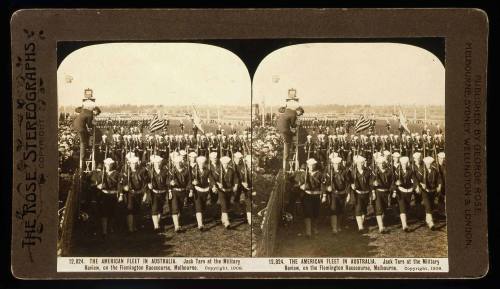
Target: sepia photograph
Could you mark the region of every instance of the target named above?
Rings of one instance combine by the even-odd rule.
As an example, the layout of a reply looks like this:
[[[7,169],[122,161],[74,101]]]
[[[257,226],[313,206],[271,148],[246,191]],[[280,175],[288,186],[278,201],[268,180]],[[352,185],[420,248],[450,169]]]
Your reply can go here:
[[[256,160],[254,184],[258,193],[254,200],[253,255],[259,257],[422,257],[447,258],[446,195],[445,118],[445,87],[444,42],[440,39],[431,39],[428,44],[436,48],[437,54],[418,46],[398,42],[307,43],[288,46],[275,50],[264,58],[256,70],[252,84],[252,149]]]
[[[59,173],[59,221],[58,256],[93,256],[232,257],[250,256],[251,240],[251,192],[249,186],[251,175],[251,81],[244,63],[230,51],[216,46],[194,43],[104,43],[75,48],[83,45],[71,43],[61,43],[58,50],[64,58],[59,60],[58,75],[58,97],[59,119],[58,127]]]
[[[486,12],[476,8],[416,9],[343,8],[257,9],[23,9],[11,14],[12,150],[11,273],[14,279],[227,279],[323,278],[327,279],[402,278],[482,278],[489,271],[486,150],[486,111],[489,20]]]

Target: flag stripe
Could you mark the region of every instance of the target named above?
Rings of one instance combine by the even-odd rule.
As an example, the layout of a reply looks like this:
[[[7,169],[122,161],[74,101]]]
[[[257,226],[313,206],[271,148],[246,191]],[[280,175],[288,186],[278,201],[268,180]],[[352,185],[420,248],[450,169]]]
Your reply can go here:
[[[166,126],[165,120],[163,119],[160,120],[158,116],[159,115],[155,115],[151,121],[149,126],[149,130],[152,132],[162,129]]]
[[[355,133],[358,133],[365,130],[369,128],[374,124],[372,121],[372,120],[365,118],[364,115],[361,115],[357,121],[355,125]]]

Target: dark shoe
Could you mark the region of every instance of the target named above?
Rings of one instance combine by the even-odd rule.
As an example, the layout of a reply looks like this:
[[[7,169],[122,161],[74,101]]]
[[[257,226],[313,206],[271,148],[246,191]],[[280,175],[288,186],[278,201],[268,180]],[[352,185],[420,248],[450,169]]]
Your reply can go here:
[[[205,227],[203,226],[199,227],[198,226],[198,230],[201,232],[204,232],[205,231]]]
[[[411,230],[407,227],[402,230],[406,233],[409,233],[410,231]]]
[[[436,227],[433,225],[434,226],[430,226],[429,229],[432,231],[436,231]]]

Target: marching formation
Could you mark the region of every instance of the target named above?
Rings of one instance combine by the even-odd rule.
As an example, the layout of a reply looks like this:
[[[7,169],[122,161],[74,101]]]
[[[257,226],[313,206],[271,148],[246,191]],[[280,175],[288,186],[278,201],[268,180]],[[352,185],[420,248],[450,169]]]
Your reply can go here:
[[[292,106],[283,112],[277,122],[280,135],[279,142],[283,142],[283,167],[287,173],[286,182],[291,193],[286,210],[292,212],[297,199],[300,199],[305,223],[305,235],[311,237],[317,230],[317,224],[322,205],[327,208],[332,232],[336,235],[345,224],[345,220],[348,215],[347,207],[352,209],[359,232],[366,232],[365,222],[370,206],[375,216],[380,233],[387,233],[386,216],[398,212],[403,232],[410,232],[408,224],[408,213],[412,207],[421,207],[425,212],[424,220],[429,230],[435,230],[434,215],[439,205],[444,205],[446,169],[444,137],[441,128],[437,125],[433,133],[424,125],[421,133],[410,133],[406,126],[397,133],[375,134],[374,122],[361,118],[356,122],[355,127],[362,121],[369,123],[362,130],[370,129],[367,134],[350,134],[345,130],[339,132],[339,126],[335,127],[335,123],[344,123],[339,121],[332,121],[324,126],[319,126],[310,122],[303,123],[296,118],[303,113]],[[265,141],[271,146],[282,147],[273,143],[272,138]]]
[[[359,231],[365,232],[364,224],[368,206],[372,206],[380,233],[387,233],[384,218],[388,210],[398,210],[403,231],[408,232],[407,214],[410,209],[410,204],[422,205],[425,211],[425,222],[431,231],[435,229],[433,214],[436,205],[444,201],[446,169],[444,147],[438,147],[434,143],[431,150],[424,148],[429,144],[412,141],[404,143],[395,143],[390,141],[390,137],[382,138],[383,142],[378,142],[376,137],[371,141],[363,137],[361,142],[352,141],[342,144],[342,139],[338,142],[334,136],[330,136],[330,142],[324,140],[324,136],[320,134],[317,142],[312,142],[310,135],[305,145],[307,158],[306,165],[294,173],[294,184],[298,189],[301,195],[307,236],[311,236],[311,228],[318,217],[321,203],[327,203],[332,232],[336,234],[340,231],[345,217],[345,206],[350,203],[354,208],[354,214]],[[392,145],[398,146],[393,150]]]
[[[86,115],[80,112],[74,120],[67,121],[65,116],[60,118],[60,166],[62,174],[74,172],[79,153],[81,155],[82,187],[83,198],[95,204],[101,235],[105,238],[113,231],[112,224],[126,223],[127,232],[133,233],[138,230],[142,212],[146,210],[151,219],[152,229],[158,233],[164,233],[162,228],[163,216],[170,214],[175,233],[184,232],[181,215],[186,214],[186,207],[192,207],[194,212],[198,229],[203,232],[206,228],[205,224],[208,206],[216,206],[220,212],[221,223],[227,230],[231,228],[231,213],[245,215],[247,222],[251,224],[252,159],[248,146],[250,136],[244,131],[238,134],[232,126],[228,135],[219,125],[212,133],[206,133],[193,129],[193,134],[168,134],[167,124],[150,121],[133,120],[127,121],[96,120],[97,112],[93,114],[94,118],[89,122],[82,120]],[[70,122],[74,126],[83,126],[81,130],[68,128]],[[75,139],[74,131],[80,133],[80,137]]]

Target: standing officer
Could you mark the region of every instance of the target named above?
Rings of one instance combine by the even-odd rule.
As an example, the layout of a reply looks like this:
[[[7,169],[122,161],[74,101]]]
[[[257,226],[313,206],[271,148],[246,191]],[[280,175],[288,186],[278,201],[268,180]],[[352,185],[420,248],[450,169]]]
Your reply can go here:
[[[83,161],[85,157],[85,153],[89,145],[89,139],[90,135],[89,130],[94,128],[93,119],[102,112],[97,106],[91,109],[87,108],[81,107],[76,108],[75,110],[78,114],[73,123],[73,128],[79,137],[80,143],[80,161]]]
[[[297,114],[298,103],[294,101],[290,101],[284,111],[280,116],[277,121],[277,129],[281,135],[283,142],[284,147],[283,150],[283,161],[284,171],[288,171],[288,165],[289,167],[288,161],[291,145],[293,138],[294,133],[295,135],[296,124],[298,113]]]

